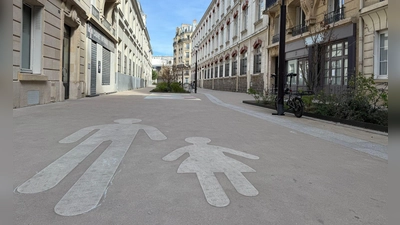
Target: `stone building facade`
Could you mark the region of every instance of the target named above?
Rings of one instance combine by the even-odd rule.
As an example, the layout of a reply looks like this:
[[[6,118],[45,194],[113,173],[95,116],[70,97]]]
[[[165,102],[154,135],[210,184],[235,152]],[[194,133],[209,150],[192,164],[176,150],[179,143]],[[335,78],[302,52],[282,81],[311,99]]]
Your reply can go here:
[[[119,0],[13,0],[13,104],[15,108],[61,101],[114,92],[118,90],[117,57],[117,43],[120,43],[120,38],[117,32],[117,19]],[[151,79],[151,48],[148,34],[143,29],[140,41],[130,40],[130,42],[137,42],[142,46],[139,63],[142,70],[141,79]],[[143,12],[139,17],[143,20]],[[146,27],[143,22],[141,27]]]
[[[179,75],[181,78],[180,82],[187,83],[191,83],[193,79],[190,73],[190,65],[192,53],[192,49],[191,36],[197,25],[197,21],[195,19],[192,24],[183,24],[179,27],[176,28],[176,33],[174,38],[173,47],[173,65],[176,69],[173,70],[180,74]]]
[[[116,10],[116,17],[118,22],[117,35],[118,40],[117,44],[116,63],[118,91],[124,91],[149,86],[152,82],[152,50],[150,42],[150,37],[146,25],[146,17],[139,2],[136,0],[131,0],[127,1],[121,1]]]
[[[360,35],[363,20],[360,16],[361,7],[366,0],[286,0],[286,30],[285,35],[286,43],[285,60],[286,64],[285,73],[296,73],[297,75],[291,82],[293,90],[302,90],[323,91],[331,93],[338,93],[347,88],[349,80],[356,74],[364,71],[365,65],[362,65],[363,58],[361,49],[365,44]],[[274,89],[276,84],[275,79],[270,74],[278,74],[278,59],[279,39],[280,33],[279,29],[281,0],[277,0],[264,11],[270,18],[268,51],[270,56],[268,60],[269,68],[268,74],[269,84],[268,86],[270,90]],[[387,26],[386,20],[386,27],[379,28],[384,30]],[[291,83],[287,80],[287,84]]]
[[[360,36],[359,51],[359,59],[358,64],[360,71],[366,76],[373,76],[376,83],[384,83],[388,82],[389,75],[388,72],[388,44],[389,40],[388,33],[388,0],[360,0],[360,9],[359,32]]]
[[[197,66],[198,86],[203,88],[228,91],[246,92],[250,87],[259,91],[264,91],[266,87],[266,79],[268,51],[267,52],[268,34],[268,16],[263,15],[265,4],[265,0],[213,0],[210,4],[192,35],[192,46],[197,46],[196,51],[193,52],[192,59],[196,58],[197,53]],[[195,60],[191,60],[192,74],[194,74]]]

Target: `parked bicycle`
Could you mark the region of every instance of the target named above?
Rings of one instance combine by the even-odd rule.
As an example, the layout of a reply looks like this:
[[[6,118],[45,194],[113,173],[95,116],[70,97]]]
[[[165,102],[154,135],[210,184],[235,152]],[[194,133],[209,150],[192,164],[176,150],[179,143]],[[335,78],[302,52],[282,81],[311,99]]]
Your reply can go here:
[[[288,76],[286,77],[290,78],[289,83],[289,88],[286,88],[284,91],[284,101],[290,110],[292,110],[295,116],[299,118],[302,117],[304,108],[304,104],[300,94],[298,92],[294,93],[292,92],[291,85],[292,77],[298,76],[296,75],[298,74],[290,73],[286,75]],[[278,96],[276,96],[275,101],[275,109],[277,109],[278,100]]]

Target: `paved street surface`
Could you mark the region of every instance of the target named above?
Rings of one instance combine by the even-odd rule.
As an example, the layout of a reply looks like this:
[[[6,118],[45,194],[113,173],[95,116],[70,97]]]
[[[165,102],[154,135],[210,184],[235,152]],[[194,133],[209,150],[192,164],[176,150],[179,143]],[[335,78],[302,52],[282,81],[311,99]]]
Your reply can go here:
[[[242,100],[252,100],[251,96],[246,94],[199,89],[197,94],[170,94],[150,93],[151,87],[109,95],[24,108],[14,109],[14,190],[15,224],[48,225],[94,224],[123,225],[137,224],[141,225],[234,224],[305,224],[309,225],[334,224],[387,224],[388,163],[387,158],[388,134],[381,133],[304,117],[299,119],[288,113],[284,116],[272,116],[273,110],[243,104]]]

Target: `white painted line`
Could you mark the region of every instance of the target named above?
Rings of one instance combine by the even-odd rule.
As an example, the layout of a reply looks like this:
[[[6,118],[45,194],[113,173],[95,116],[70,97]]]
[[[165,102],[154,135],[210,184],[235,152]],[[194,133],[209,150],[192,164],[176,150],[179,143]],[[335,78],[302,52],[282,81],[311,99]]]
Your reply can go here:
[[[219,146],[207,145],[211,140],[207,138],[197,137],[192,137],[190,138],[186,138],[185,141],[194,144],[177,149],[164,157],[163,158],[164,161],[173,161],[177,159],[187,152],[190,156],[182,162],[177,171],[177,173],[196,173],[205,196],[209,204],[218,207],[224,207],[229,204],[229,200],[214,174],[216,172],[224,172],[237,191],[241,194],[247,196],[254,196],[258,195],[258,192],[254,186],[243,176],[242,172],[256,172],[255,170],[241,162],[227,156],[223,153],[228,153],[244,157],[250,159],[259,159],[259,157],[250,154]]]

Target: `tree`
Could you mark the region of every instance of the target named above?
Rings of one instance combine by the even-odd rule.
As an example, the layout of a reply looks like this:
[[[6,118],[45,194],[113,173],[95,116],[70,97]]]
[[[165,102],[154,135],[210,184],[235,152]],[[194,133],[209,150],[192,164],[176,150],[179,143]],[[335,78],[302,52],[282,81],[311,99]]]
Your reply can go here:
[[[177,69],[176,66],[167,66],[163,65],[160,71],[161,79],[168,84],[169,87],[171,83],[177,81],[177,72],[176,74]]]
[[[158,72],[155,70],[153,70],[152,73],[152,80],[156,80],[158,77]]]
[[[308,76],[304,76],[304,80],[309,91],[316,93],[318,87],[322,86],[320,82],[324,72],[324,66],[323,64],[325,56],[325,50],[324,46],[329,45],[332,41],[336,40],[336,36],[334,35],[333,28],[329,25],[325,25],[323,21],[321,23],[310,27],[310,34],[311,46],[308,46],[309,56],[310,58],[308,71],[302,71]]]

